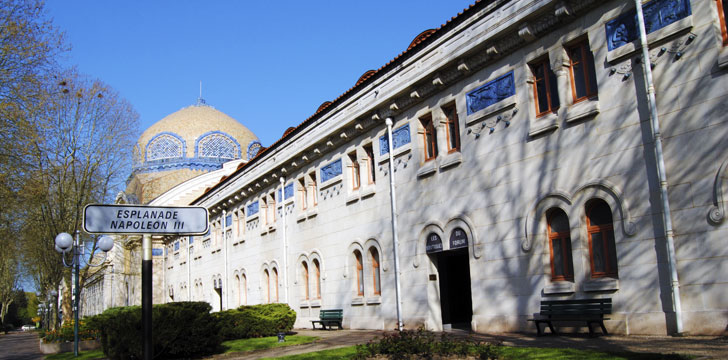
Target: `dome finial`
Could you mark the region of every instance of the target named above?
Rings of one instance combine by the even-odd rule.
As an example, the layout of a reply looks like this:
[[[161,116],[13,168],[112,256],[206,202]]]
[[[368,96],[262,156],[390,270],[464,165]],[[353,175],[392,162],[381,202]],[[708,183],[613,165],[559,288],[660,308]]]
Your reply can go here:
[[[200,81],[199,90],[199,96],[197,100],[197,106],[201,106],[206,105],[206,101],[202,98],[202,81]]]

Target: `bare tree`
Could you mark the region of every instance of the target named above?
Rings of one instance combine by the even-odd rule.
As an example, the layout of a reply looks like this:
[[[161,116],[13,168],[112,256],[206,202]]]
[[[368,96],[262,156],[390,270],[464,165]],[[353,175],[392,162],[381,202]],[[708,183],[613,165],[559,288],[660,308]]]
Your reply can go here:
[[[97,80],[90,80],[72,70],[58,76],[58,80],[49,91],[45,108],[35,118],[38,136],[33,141],[33,164],[24,193],[28,198],[29,216],[24,227],[25,233],[23,244],[26,264],[37,266],[34,279],[43,286],[55,285],[63,272],[60,255],[55,253],[53,239],[60,232],[74,233],[82,227],[82,212],[85,204],[110,202],[120,189],[131,169],[131,150],[138,135],[138,115],[129,103],[124,100],[112,88]],[[82,234],[81,238],[89,251],[85,256],[88,262],[99,262],[95,249],[97,237]],[[64,298],[64,315],[70,315],[70,286],[65,286],[68,292]],[[82,290],[85,281],[94,271],[85,266],[81,272],[80,285]],[[70,272],[66,270],[64,278],[70,280]]]

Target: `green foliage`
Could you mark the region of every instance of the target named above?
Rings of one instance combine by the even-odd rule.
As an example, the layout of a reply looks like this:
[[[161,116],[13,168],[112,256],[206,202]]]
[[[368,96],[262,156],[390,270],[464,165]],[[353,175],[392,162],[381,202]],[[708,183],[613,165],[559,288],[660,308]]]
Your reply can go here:
[[[74,341],[74,321],[68,321],[62,325],[58,330],[46,330],[44,329],[39,331],[39,337],[45,341],[43,342],[70,342]],[[87,319],[79,320],[79,340],[90,340],[97,339],[100,334],[99,330],[90,326],[89,325]]]
[[[674,354],[634,353],[609,353],[590,350],[583,350],[568,348],[543,348],[521,347],[503,347],[499,349],[499,356],[505,360],[544,360],[551,359],[574,360],[590,359],[593,360],[684,360],[692,359],[690,357]]]
[[[215,351],[219,346],[221,342],[218,325],[210,313],[211,307],[207,302],[177,302],[173,303],[153,305],[153,338],[154,358],[185,358],[209,354]],[[101,341],[104,354],[110,359],[137,359],[142,357],[142,336],[143,332],[141,307],[137,306],[112,308],[89,319],[89,326],[99,330],[101,334]]]
[[[225,341],[221,344],[224,349],[224,353],[244,352],[258,350],[280,347],[297,345],[310,343],[320,339],[319,337],[296,335],[292,335],[287,337],[286,335],[285,342],[278,342],[278,337],[276,336],[257,338],[240,339]]]
[[[431,332],[421,329],[415,331],[407,330],[386,334],[380,339],[371,341],[365,345],[358,345],[354,359],[365,359],[379,355],[384,355],[391,359],[409,359],[432,358],[433,355],[448,356],[454,355],[458,357],[474,356],[483,359],[498,359],[497,347],[491,344],[484,343],[467,340],[453,339],[443,332],[438,338]]]
[[[74,356],[74,352],[65,352],[46,356],[45,360],[89,360],[104,359],[105,357],[103,351],[99,349],[97,350],[83,351],[79,351],[78,357]]]
[[[262,358],[261,360],[279,359],[292,360],[328,360],[351,359],[355,357],[357,351],[355,346],[348,346],[350,347],[345,347],[326,350],[308,353],[293,355],[279,357],[273,358]]]
[[[236,309],[220,312],[212,314],[221,326],[220,334],[224,340],[272,336],[280,332],[287,332],[291,330],[296,319],[296,313],[286,304],[263,304],[265,305],[242,306]]]

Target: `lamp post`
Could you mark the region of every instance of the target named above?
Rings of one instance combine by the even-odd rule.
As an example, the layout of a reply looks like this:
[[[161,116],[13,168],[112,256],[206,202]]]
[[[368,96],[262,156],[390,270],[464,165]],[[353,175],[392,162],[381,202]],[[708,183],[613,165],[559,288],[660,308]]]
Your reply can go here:
[[[73,304],[72,309],[74,316],[74,356],[78,357],[78,339],[79,317],[78,308],[80,292],[79,286],[80,264],[82,259],[81,256],[84,252],[85,247],[79,240],[80,230],[75,230],[75,239],[69,234],[64,232],[57,235],[55,239],[55,246],[57,251],[63,254],[62,258],[64,266],[73,268],[74,283],[73,294]],[[104,262],[107,252],[111,250],[113,246],[113,239],[108,236],[101,236],[97,242],[97,247],[104,252]],[[72,251],[72,259],[70,263],[66,262],[65,253]],[[90,261],[84,260],[85,265],[92,266],[101,266],[91,264]]]

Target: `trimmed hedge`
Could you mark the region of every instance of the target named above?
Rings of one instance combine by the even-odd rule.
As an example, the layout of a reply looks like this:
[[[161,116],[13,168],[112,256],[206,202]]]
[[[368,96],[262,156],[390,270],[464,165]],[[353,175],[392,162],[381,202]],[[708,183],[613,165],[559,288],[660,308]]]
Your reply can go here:
[[[210,313],[211,307],[207,302],[176,302],[173,303],[154,305],[152,310],[153,322],[153,345],[155,358],[185,358],[213,353],[218,347],[222,341],[219,335],[219,326]],[[103,313],[88,319],[88,326],[99,330],[101,334],[101,341],[104,354],[110,359],[142,359],[142,336],[143,332],[141,307],[137,306],[109,308]]]
[[[280,332],[287,332],[291,330],[296,319],[296,313],[286,304],[266,304],[262,305],[242,306],[238,308],[212,314],[220,325],[220,335],[225,340],[260,337],[273,336]]]

